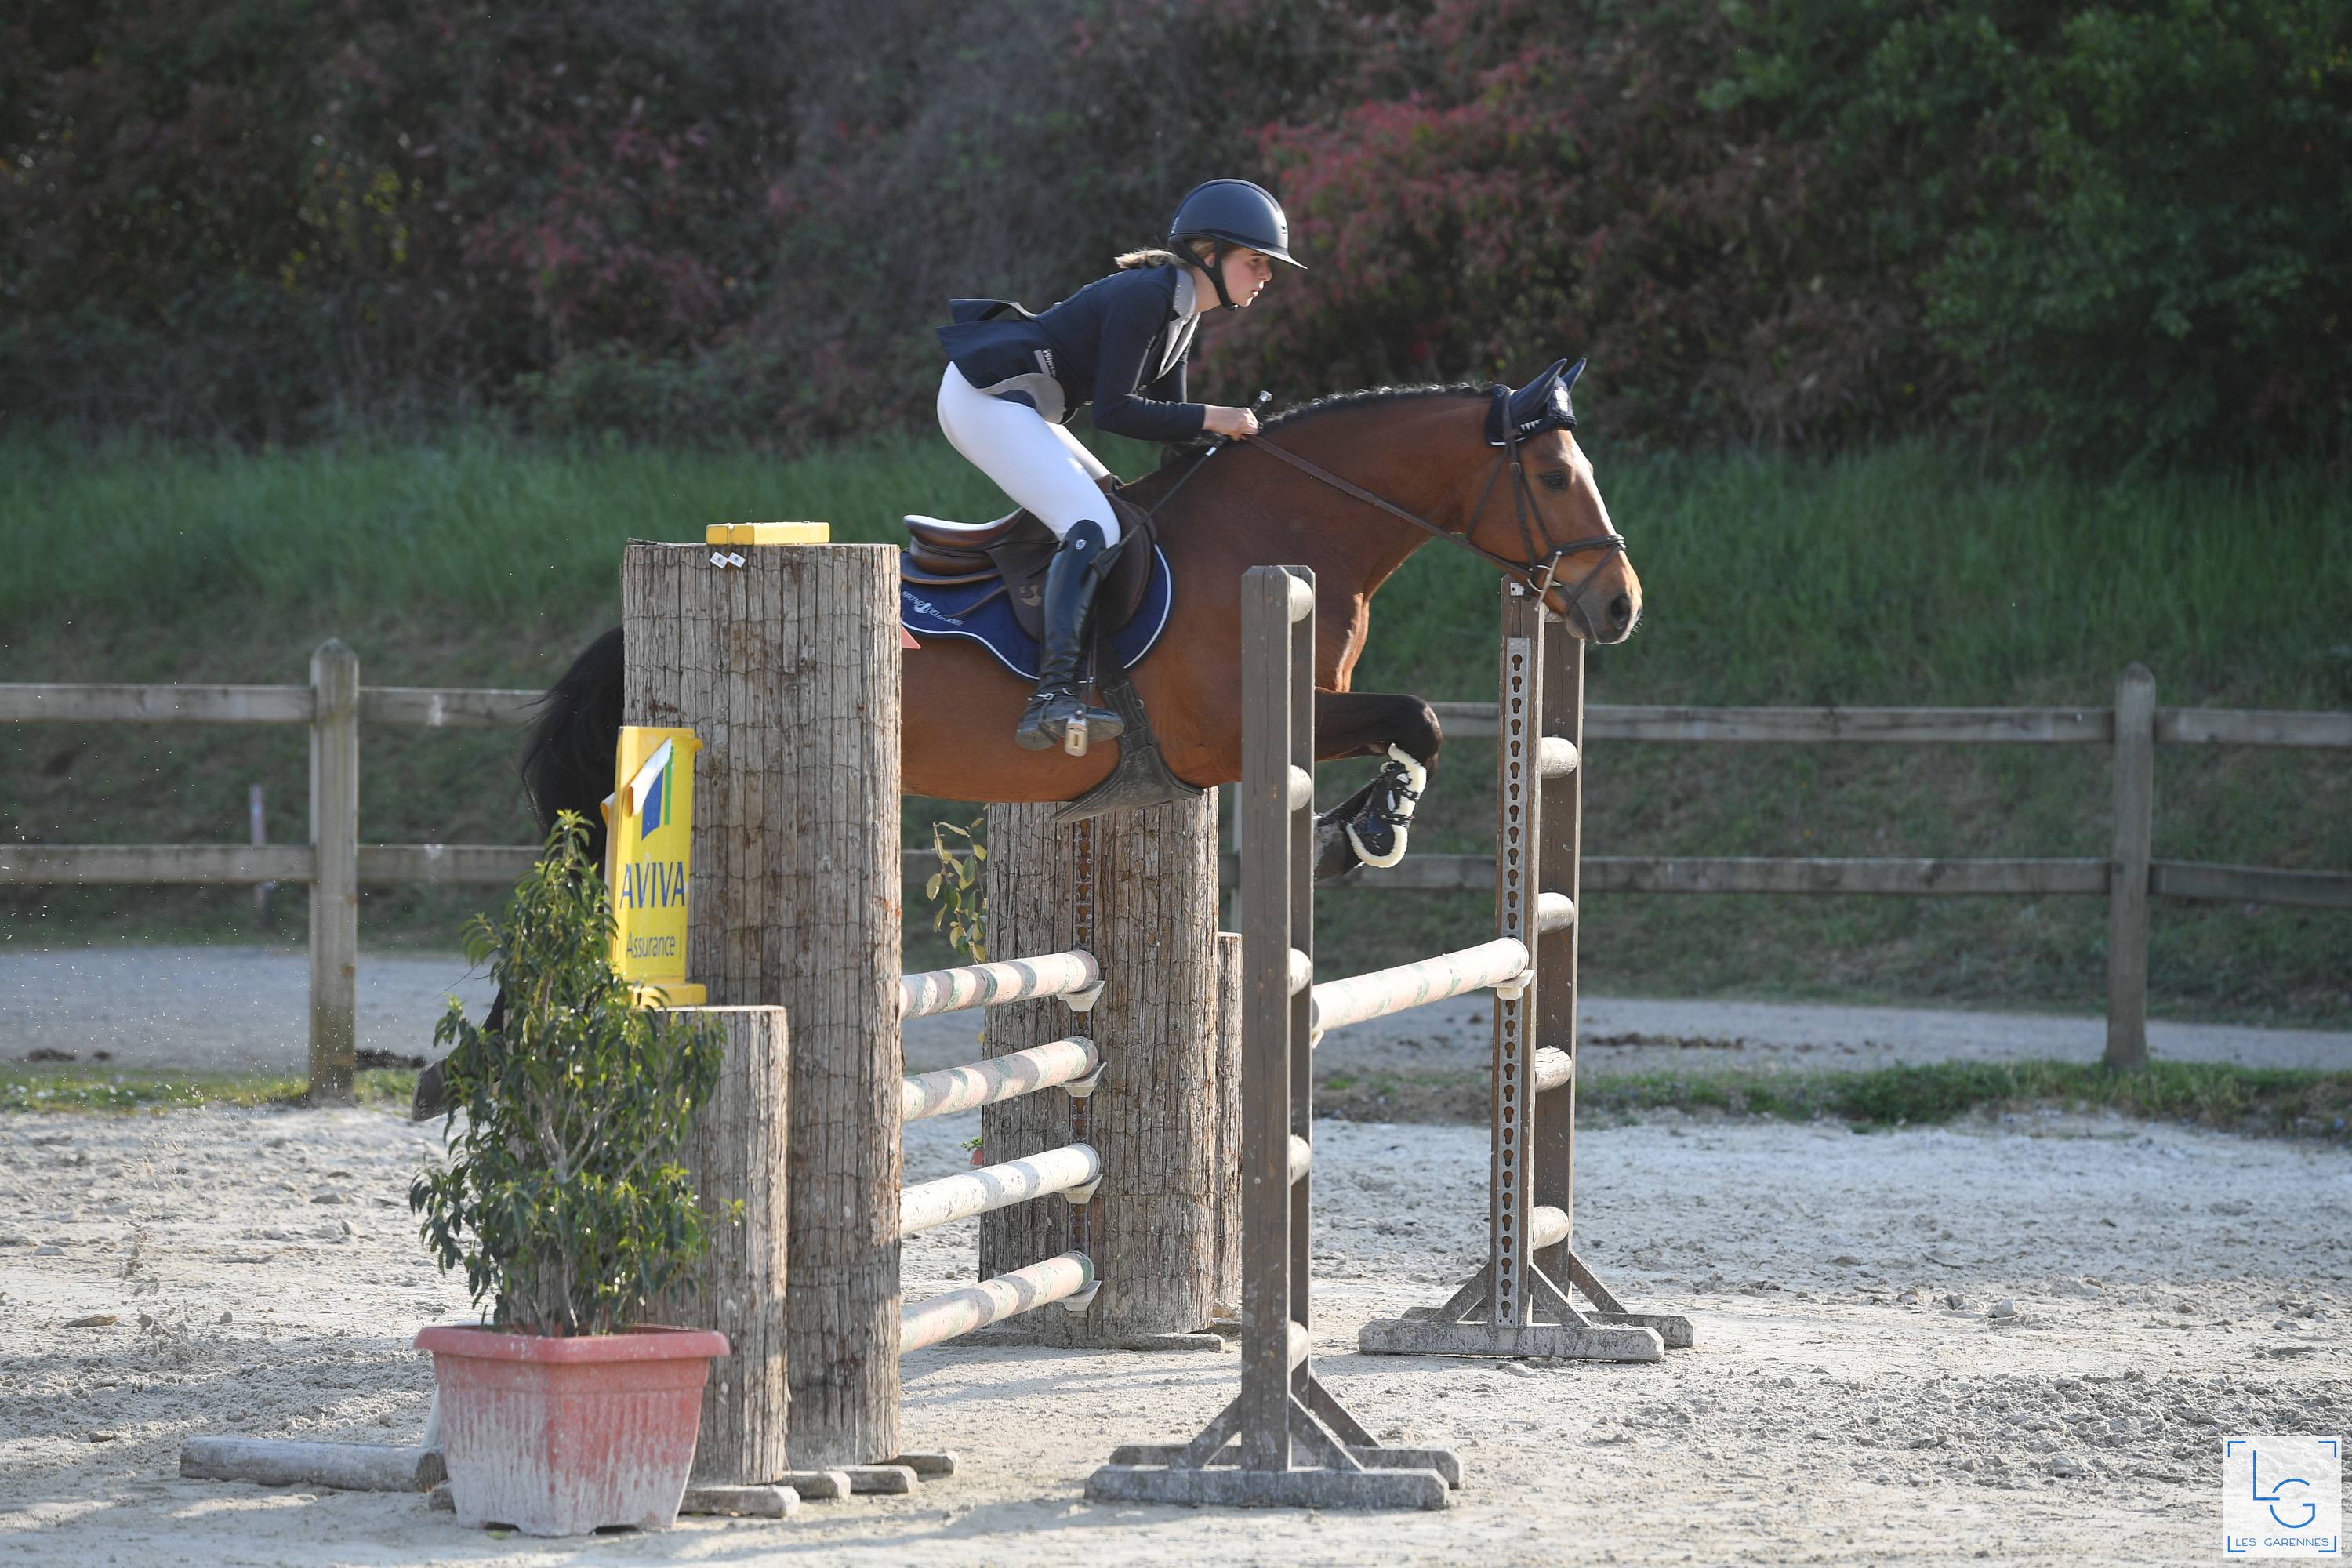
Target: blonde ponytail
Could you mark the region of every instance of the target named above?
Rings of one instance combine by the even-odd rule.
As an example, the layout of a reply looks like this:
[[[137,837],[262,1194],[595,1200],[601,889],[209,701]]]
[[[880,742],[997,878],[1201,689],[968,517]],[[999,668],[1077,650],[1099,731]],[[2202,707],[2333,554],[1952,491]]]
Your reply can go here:
[[[1116,265],[1122,269],[1126,269],[1177,264],[1186,259],[1164,247],[1146,247],[1120,254],[1115,258]],[[1211,266],[1215,247],[1215,241],[1197,238],[1187,242],[1187,247],[1203,268]]]

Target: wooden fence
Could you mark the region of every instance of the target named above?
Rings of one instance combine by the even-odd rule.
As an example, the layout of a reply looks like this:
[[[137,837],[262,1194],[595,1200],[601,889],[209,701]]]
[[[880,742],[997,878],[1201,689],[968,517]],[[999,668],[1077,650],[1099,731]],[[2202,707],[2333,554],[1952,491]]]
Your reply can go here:
[[[2121,675],[2114,708],[1707,708],[1592,705],[1585,716],[1586,744],[1621,741],[1723,743],[2075,744],[2110,747],[2115,759],[2112,855],[2100,858],[1969,859],[1739,857],[1585,857],[1582,885],[1588,892],[2105,896],[2110,901],[2107,1062],[2126,1068],[2144,1063],[2148,908],[2153,897],[2352,909],[2352,874],[2153,859],[2149,847],[2157,745],[2220,745],[2352,750],[2352,712],[2158,708],[2152,676],[2137,664]],[[0,845],[0,883],[310,883],[311,1088],[321,1100],[348,1097],[356,1036],[357,888],[362,883],[512,884],[536,858],[537,846],[359,843],[357,816],[360,725],[503,728],[522,724],[539,691],[361,687],[356,656],[331,640],[313,655],[309,686],[0,685],[0,721],[293,724],[310,729],[310,842],[301,845]],[[1492,856],[1419,855],[1360,882],[1367,891],[1492,888]],[[1496,722],[1493,704],[1438,703],[1435,710],[1449,738],[1492,738]],[[910,880],[933,868],[928,850],[908,850]]]

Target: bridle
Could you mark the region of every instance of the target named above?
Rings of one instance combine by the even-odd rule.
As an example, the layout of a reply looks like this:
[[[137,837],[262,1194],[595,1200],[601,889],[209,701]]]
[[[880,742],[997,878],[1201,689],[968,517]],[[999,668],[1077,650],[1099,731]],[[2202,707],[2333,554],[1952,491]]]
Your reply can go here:
[[[1262,450],[1315,479],[1386,513],[1484,558],[1523,584],[1541,600],[1553,589],[1563,558],[1585,551],[1598,551],[1601,555],[1570,590],[1566,613],[1572,615],[1610,556],[1625,554],[1628,542],[1611,526],[1606,533],[1554,546],[1547,553],[1534,525],[1541,514],[1520,458],[1521,432],[1506,414],[1500,420],[1505,435],[1505,443],[1462,532],[1448,531],[1326,469],[1297,454],[1258,437],[1241,442],[1242,448]],[[1515,561],[1483,547],[1470,539],[1505,469],[1512,475],[1515,519],[1528,553],[1524,561]],[[1498,404],[1507,401],[1509,388],[1497,388]],[[1598,631],[1588,616],[1588,626]]]

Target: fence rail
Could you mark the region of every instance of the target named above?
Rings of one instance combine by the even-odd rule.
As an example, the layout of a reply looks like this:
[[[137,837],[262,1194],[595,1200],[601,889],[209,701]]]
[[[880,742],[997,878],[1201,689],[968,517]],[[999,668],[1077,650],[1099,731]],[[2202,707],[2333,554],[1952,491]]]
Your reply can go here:
[[[1758,708],[1595,705],[1586,708],[1586,740],[1755,743],[2065,743],[2111,745],[2115,740],[2114,709],[1826,707]],[[2352,712],[2174,708],[2156,710],[2153,738],[2158,744],[2216,744],[2306,749],[2352,749]],[[1493,739],[1496,732],[1496,709],[1492,703],[1439,702],[1432,705],[1448,739]]]
[[[1966,858],[1711,857],[1587,857],[1582,864],[1587,892],[2106,897],[2110,901],[2109,1060],[2143,1059],[2147,900],[2152,897],[2352,910],[2352,873],[2153,859],[2149,844],[2155,746],[2194,745],[2352,750],[2352,712],[2154,707],[2152,677],[2135,665],[2121,677],[2114,708],[1722,707],[1592,705],[1585,710],[1584,742],[1769,744],[2074,744],[2107,746],[2115,754],[2115,853],[2108,858]],[[353,1026],[357,884],[509,884],[536,859],[536,846],[357,843],[357,733],[360,724],[478,729],[520,726],[541,693],[513,689],[359,687],[355,658],[331,641],[318,651],[310,686],[0,683],[0,722],[145,722],[306,725],[311,732],[311,842],[299,845],[0,845],[0,884],[312,884],[313,1040]],[[1354,883],[1366,890],[1485,890],[1493,888],[1492,855],[1423,855]],[[1494,738],[1497,725],[1493,703],[1433,704],[1449,738]],[[906,850],[906,880],[916,886],[937,864],[928,849]],[[1238,885],[1238,852],[1220,861],[1225,885]],[[320,813],[321,795],[347,807]]]

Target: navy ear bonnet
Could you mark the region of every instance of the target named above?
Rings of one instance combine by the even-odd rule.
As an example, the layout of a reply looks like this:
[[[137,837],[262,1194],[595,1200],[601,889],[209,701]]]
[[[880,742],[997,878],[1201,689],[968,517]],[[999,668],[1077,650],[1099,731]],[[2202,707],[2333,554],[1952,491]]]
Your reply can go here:
[[[1549,429],[1575,430],[1578,423],[1570,403],[1570,390],[1587,363],[1580,358],[1571,365],[1563,358],[1517,390],[1498,384],[1486,419],[1485,434],[1487,444],[1499,448],[1508,444],[1509,431],[1516,430],[1517,438],[1523,441]]]

